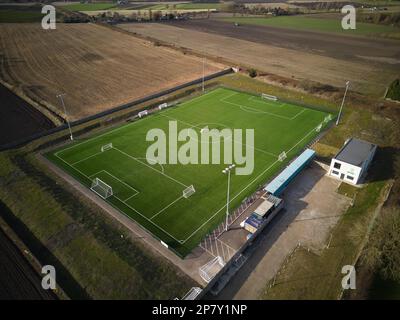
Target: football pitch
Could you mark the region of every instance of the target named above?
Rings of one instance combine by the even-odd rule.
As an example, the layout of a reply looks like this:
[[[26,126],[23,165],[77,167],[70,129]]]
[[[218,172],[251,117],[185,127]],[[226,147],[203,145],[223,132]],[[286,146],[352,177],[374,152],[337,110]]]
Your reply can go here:
[[[158,128],[167,133],[171,121],[176,121],[178,131],[190,128],[195,130],[199,135],[203,128],[216,129],[254,129],[254,171],[248,175],[237,175],[232,171],[230,187],[230,210],[235,209],[247,197],[274,176],[312,140],[327,123],[328,113],[280,101],[267,100],[257,96],[224,88],[218,88],[173,107],[167,108],[136,121],[128,123],[61,148],[48,153],[46,157],[91,190],[93,179],[100,179],[112,188],[112,196],[100,201],[105,201],[136,222],[182,257],[191,252],[205,236],[224,220],[226,210],[227,176],[221,172],[227,165],[223,163],[219,164],[159,164],[151,159],[146,159],[146,150],[154,141],[146,141],[146,136],[150,129]],[[196,192],[186,198],[183,194],[183,190],[193,185]],[[277,158],[285,150],[287,158],[281,161]],[[242,139],[241,150],[246,148],[246,140]],[[113,145],[102,152],[102,147],[108,144]],[[178,141],[178,147],[185,143]]]

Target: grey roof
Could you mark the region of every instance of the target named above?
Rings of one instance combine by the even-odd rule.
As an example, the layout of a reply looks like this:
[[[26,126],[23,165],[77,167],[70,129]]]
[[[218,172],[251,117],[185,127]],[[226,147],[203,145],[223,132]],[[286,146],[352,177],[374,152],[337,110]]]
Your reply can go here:
[[[348,140],[335,157],[335,159],[357,166],[361,167],[364,161],[367,160],[371,153],[374,152],[377,146],[374,144],[361,140],[354,138]]]

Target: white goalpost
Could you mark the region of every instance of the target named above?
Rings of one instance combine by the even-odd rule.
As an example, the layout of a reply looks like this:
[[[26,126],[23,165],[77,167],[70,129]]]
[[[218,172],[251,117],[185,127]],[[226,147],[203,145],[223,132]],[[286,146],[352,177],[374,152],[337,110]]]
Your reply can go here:
[[[327,123],[332,120],[332,115],[331,114],[327,115],[324,119],[324,122]]]
[[[225,264],[221,256],[217,256],[211,260],[207,263],[199,268],[199,274],[203,280],[207,283],[209,283],[218,273],[224,266]]]
[[[113,148],[113,144],[112,143],[108,143],[108,144],[102,146],[101,148],[101,152],[103,152],[109,150]]]
[[[186,198],[190,197],[191,195],[195,193],[195,189],[193,185],[192,185],[188,187],[183,190],[183,197]]]
[[[322,123],[318,125],[315,130],[316,132],[320,132],[322,128]]]
[[[105,183],[105,182],[98,178],[95,178],[92,182],[91,190],[97,194],[104,199],[106,199],[113,195],[113,191],[112,187]]]
[[[142,111],[138,113],[139,118],[141,118],[147,115],[148,115],[148,111],[146,110]]]
[[[159,105],[158,108],[160,110],[161,110],[168,107],[168,104],[167,103],[163,103]]]
[[[278,160],[282,162],[283,161],[287,158],[287,155],[285,151],[283,151],[280,155],[279,153]]]
[[[262,99],[267,100],[277,101],[279,99],[275,96],[264,93],[262,93],[261,96]]]

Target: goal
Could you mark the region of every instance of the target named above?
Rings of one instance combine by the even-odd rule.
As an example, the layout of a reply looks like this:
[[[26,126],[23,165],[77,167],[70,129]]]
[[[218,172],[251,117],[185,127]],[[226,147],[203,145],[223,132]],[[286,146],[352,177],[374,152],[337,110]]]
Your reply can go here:
[[[138,113],[139,118],[141,118],[147,115],[148,115],[148,111],[146,110],[142,111]]]
[[[108,143],[108,144],[102,146],[101,148],[101,152],[103,152],[109,150],[113,148],[113,144],[112,143]]]
[[[92,182],[91,190],[97,194],[104,199],[106,199],[113,195],[113,191],[112,187],[105,183],[105,182],[98,178],[95,178]]]
[[[316,132],[320,132],[322,128],[322,123],[318,125],[315,130]]]
[[[211,260],[207,263],[199,268],[199,274],[204,281],[208,283],[213,279],[224,266],[225,264],[221,256],[217,256]]]
[[[200,133],[205,133],[203,132],[209,131],[209,130],[208,126],[205,127],[200,130]]]
[[[196,300],[196,299],[202,291],[202,289],[198,287],[192,287],[185,295],[182,299],[183,300]]]
[[[278,160],[282,162],[284,160],[287,158],[287,155],[285,151],[284,151],[278,156]]]
[[[195,193],[195,189],[193,185],[192,185],[188,187],[183,190],[183,197],[186,198],[190,197],[191,195]]]
[[[275,96],[264,93],[262,93],[261,96],[262,99],[276,101],[279,99]]]
[[[324,119],[324,122],[327,123],[332,120],[332,115],[331,114],[327,115]]]
[[[160,104],[158,107],[159,110],[161,110],[168,107],[168,104],[166,103],[162,103],[164,104]]]

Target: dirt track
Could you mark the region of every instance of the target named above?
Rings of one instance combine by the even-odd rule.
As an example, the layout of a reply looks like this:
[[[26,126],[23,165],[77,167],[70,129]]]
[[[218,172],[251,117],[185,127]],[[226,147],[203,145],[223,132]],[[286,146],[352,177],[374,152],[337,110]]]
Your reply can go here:
[[[0,98],[1,102],[0,113],[0,145],[8,143],[31,136],[31,135],[42,132],[54,127],[54,124],[42,114],[2,85],[0,83]]]
[[[343,38],[336,36],[317,34],[316,39],[310,40],[315,33],[299,31],[276,30],[258,26],[238,26],[236,35],[233,24],[210,20],[193,21],[171,24],[167,23],[127,24],[118,25],[124,29],[145,36],[174,44],[180,47],[186,48],[236,64],[285,77],[301,80],[310,80],[343,88],[345,81],[350,80],[352,84],[352,90],[381,97],[384,93],[388,84],[398,76],[400,68],[400,59],[399,46],[395,46],[393,41],[365,39]],[[279,37],[275,36],[279,31]]]
[[[202,59],[186,55],[177,51],[157,46],[152,43],[106,27],[92,24],[57,24],[57,30],[43,30],[39,24],[0,24],[0,75],[4,81],[23,90],[26,95],[35,101],[43,104],[59,114],[64,115],[56,94],[66,93],[65,100],[69,116],[73,119],[85,117],[154,93],[201,77],[203,73]],[[204,72],[208,74],[221,70],[225,66],[207,63]]]

